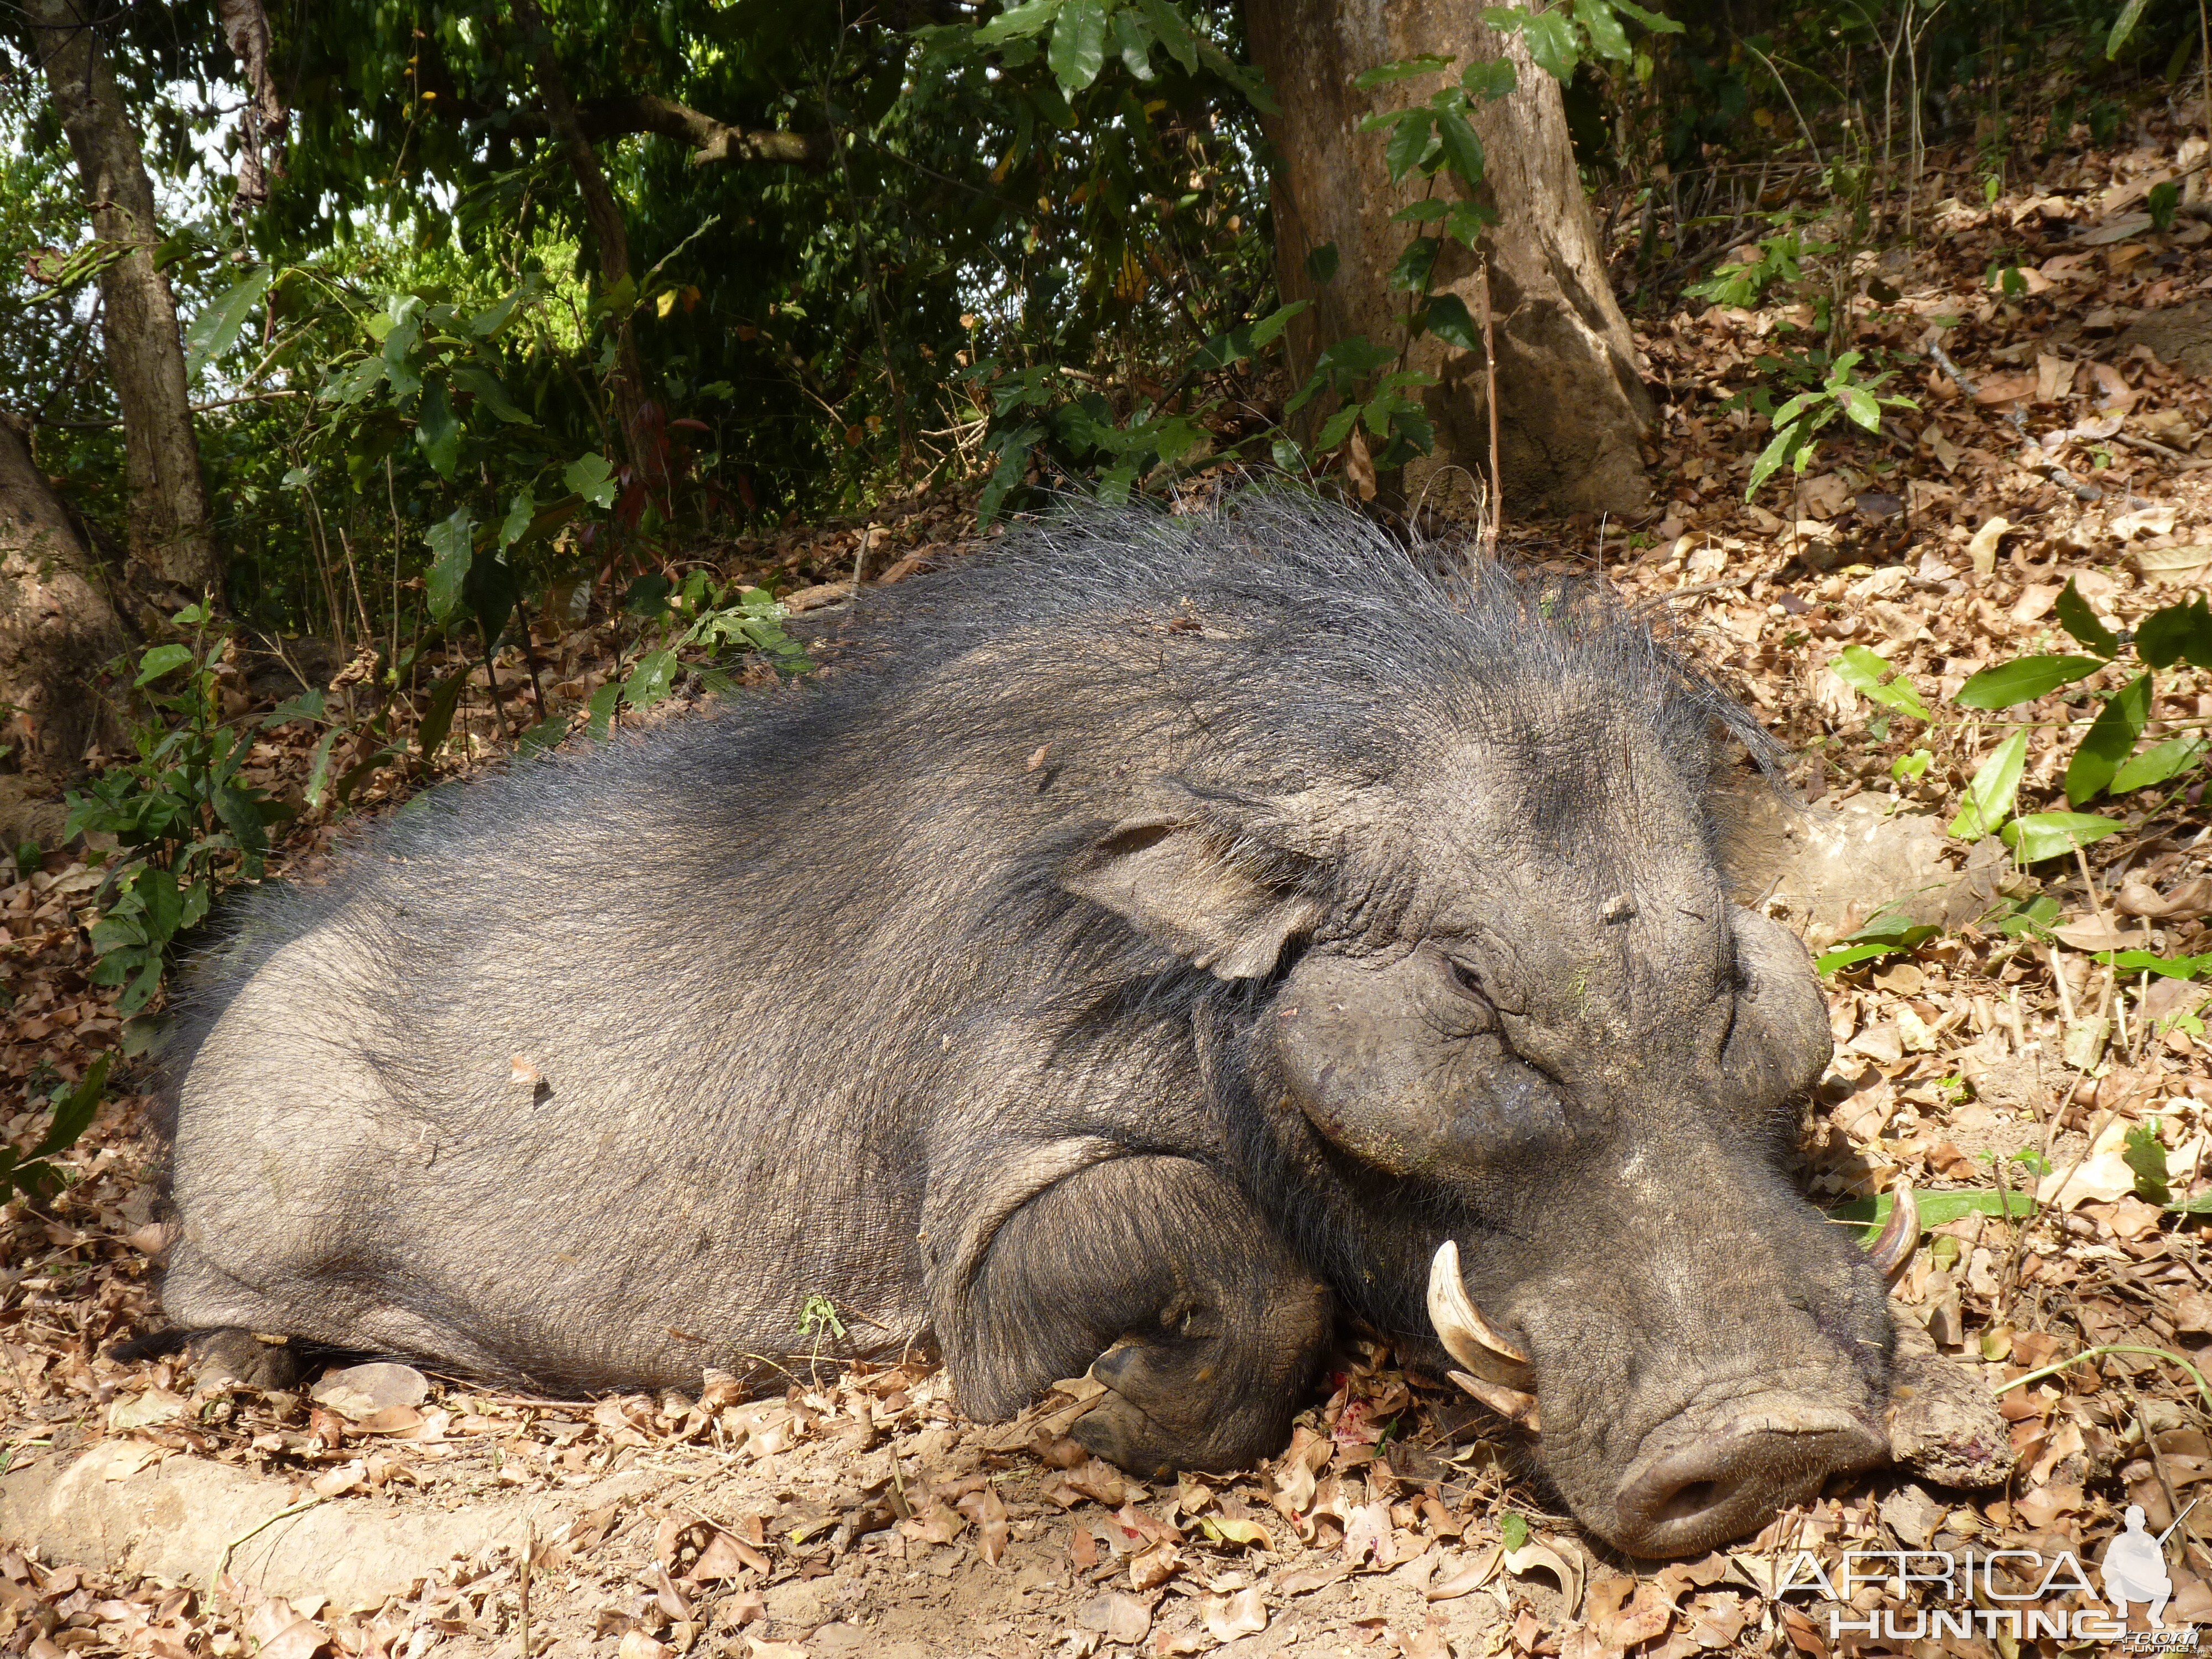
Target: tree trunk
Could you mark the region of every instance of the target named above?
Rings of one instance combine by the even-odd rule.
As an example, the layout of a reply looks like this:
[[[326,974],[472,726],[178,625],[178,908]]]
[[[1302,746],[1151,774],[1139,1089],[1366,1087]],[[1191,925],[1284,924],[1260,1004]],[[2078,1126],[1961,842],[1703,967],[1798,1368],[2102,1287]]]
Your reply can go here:
[[[1244,10],[1255,58],[1281,108],[1264,124],[1277,155],[1272,197],[1282,297],[1315,301],[1290,329],[1292,357],[1302,376],[1322,346],[1355,332],[1378,344],[1397,345],[1408,295],[1389,289],[1386,279],[1418,228],[1390,217],[1427,189],[1418,173],[1393,186],[1383,156],[1387,133],[1358,131],[1365,114],[1421,103],[1470,61],[1510,60],[1518,89],[1500,101],[1476,101],[1469,117],[1486,152],[1484,198],[1502,217],[1484,236],[1496,332],[1501,471],[1507,502],[1567,510],[1630,510],[1650,498],[1638,442],[1650,410],[1627,325],[1613,294],[1577,172],[1558,83],[1533,64],[1519,35],[1503,36],[1481,22],[1482,0],[1249,0]],[[1426,335],[1413,343],[1406,365],[1438,377],[1424,398],[1437,433],[1436,452],[1406,468],[1405,494],[1447,504],[1456,468],[1489,475],[1487,383],[1481,356]],[[1477,260],[1461,243],[1446,240],[1435,263],[1431,291],[1456,294],[1478,317]],[[1352,83],[1364,70],[1427,52],[1455,58],[1451,70],[1361,92]],[[1331,282],[1316,285],[1305,270],[1309,252],[1333,241],[1341,263]],[[1448,171],[1438,174],[1438,191],[1464,191]]]
[[[94,562],[14,422],[0,416],[0,703],[5,703],[4,741],[12,750],[8,763],[49,787],[77,776],[89,741],[114,735],[112,715],[94,690],[98,669],[131,643],[100,583]]]
[[[220,586],[221,574],[190,407],[175,301],[155,255],[160,241],[155,204],[137,133],[90,21],[87,0],[25,0],[32,43],[44,67],[49,94],[70,144],[97,238],[126,250],[100,276],[106,356],[124,423],[127,465],[129,557],[138,574],[195,598]]]
[[[558,62],[552,39],[537,0],[515,0],[514,15],[523,29],[552,134],[577,181],[586,221],[597,246],[603,291],[611,294],[632,276],[624,214],[607,182]],[[660,483],[662,457],[655,433],[643,431],[644,375],[628,310],[617,316],[617,356],[610,389],[622,434],[637,472],[653,488]]]

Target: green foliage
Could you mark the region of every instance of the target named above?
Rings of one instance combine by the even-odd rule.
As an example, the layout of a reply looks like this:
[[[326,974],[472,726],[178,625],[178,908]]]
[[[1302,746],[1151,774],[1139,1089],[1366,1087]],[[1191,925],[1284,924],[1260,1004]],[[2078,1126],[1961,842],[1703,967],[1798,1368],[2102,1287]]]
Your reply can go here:
[[[2063,782],[2069,805],[2078,807],[2102,795],[2116,796],[2166,783],[2196,768],[2206,748],[2202,733],[2184,732],[2138,750],[2154,708],[2156,672],[2182,660],[2198,667],[2212,662],[2212,620],[2201,597],[2168,605],[2148,617],[2126,641],[2098,619],[2070,578],[2054,606],[2057,619],[2084,653],[2035,653],[1994,665],[1969,678],[1954,699],[1963,708],[1993,711],[2014,707],[2087,679],[2120,661],[2131,649],[2145,666],[2108,695],[2069,759]],[[2124,828],[2118,819],[2078,811],[2030,813],[2008,822],[2024,763],[2027,733],[2018,730],[1986,757],[1950,833],[1972,840],[1998,830],[2021,863],[2061,855]]]
[[[1864,646],[1848,645],[1832,666],[1837,677],[1878,704],[1926,723],[1931,717],[1914,685],[1885,659]]]
[[[1688,286],[1685,293],[1712,304],[1738,308],[1750,308],[1763,303],[1770,289],[1778,283],[1794,289],[1802,279],[1802,262],[1808,252],[1796,228],[1789,228],[1754,243],[1756,256],[1747,259],[1733,259],[1717,267],[1710,276]]]
[[[2002,1193],[1993,1189],[1954,1189],[1917,1193],[1915,1200],[1923,1229],[1941,1226],[1973,1214],[2026,1216],[2034,1214],[2035,1200],[2030,1193],[2015,1190]],[[1863,1225],[1861,1244],[1872,1244],[1888,1219],[1894,1201],[1888,1193],[1854,1200],[1835,1206],[1828,1212],[1834,1219]]]
[[[1879,915],[1873,921],[1838,941],[1816,960],[1816,969],[1824,976],[1880,957],[1915,951],[1941,933],[1941,928],[1929,924],[1911,922],[1899,915]]]
[[[830,1297],[812,1293],[805,1298],[801,1312],[799,1331],[799,1338],[818,1340],[825,1332],[842,1340],[848,1334],[838,1310]]]
[[[1796,394],[1772,413],[1773,436],[1754,462],[1746,491],[1747,501],[1786,462],[1800,476],[1811,470],[1818,433],[1839,416],[1868,432],[1878,432],[1883,409],[1916,409],[1918,404],[1911,398],[1882,393],[1879,389],[1895,374],[1890,368],[1862,379],[1857,371],[1863,354],[1853,349],[1838,356],[1820,386]]]
[[[234,877],[258,878],[268,848],[266,825],[282,813],[238,775],[256,732],[223,721],[220,673],[230,631],[197,604],[179,613],[175,624],[191,630],[187,641],[158,643],[143,653],[134,684],[150,706],[151,715],[133,734],[137,757],[93,778],[83,793],[68,793],[65,835],[72,840],[87,832],[112,836],[118,844],[94,904],[101,913],[91,928],[94,984],[125,986],[116,1012],[127,1017],[142,1010],[159,987],[174,942],[204,918],[219,883]]]
[[[2128,1129],[2124,1140],[2123,1161],[2133,1173],[2135,1194],[2148,1203],[2165,1206],[2172,1199],[2166,1153],[2160,1137],[2160,1120],[2154,1115]]]
[[[815,665],[782,627],[787,613],[769,588],[714,586],[703,571],[693,571],[679,587],[656,575],[634,583],[624,609],[662,630],[661,643],[639,655],[626,678],[602,685],[591,700],[589,728],[594,737],[606,737],[623,706],[647,709],[672,696],[688,673],[696,672],[706,688],[728,696],[738,687],[720,664],[734,653],[757,653],[785,677],[810,672]],[[565,722],[556,720],[525,735],[522,746],[526,753],[551,745],[566,734]],[[682,653],[702,647],[713,653],[706,665],[696,668],[684,663]]]
[[[49,1114],[46,1129],[28,1152],[20,1152],[14,1146],[0,1146],[0,1204],[19,1195],[43,1200],[64,1185],[64,1175],[53,1158],[76,1144],[93,1121],[102,1096],[112,1054],[102,1052],[91,1064],[76,1085],[56,1085],[45,1097]]]

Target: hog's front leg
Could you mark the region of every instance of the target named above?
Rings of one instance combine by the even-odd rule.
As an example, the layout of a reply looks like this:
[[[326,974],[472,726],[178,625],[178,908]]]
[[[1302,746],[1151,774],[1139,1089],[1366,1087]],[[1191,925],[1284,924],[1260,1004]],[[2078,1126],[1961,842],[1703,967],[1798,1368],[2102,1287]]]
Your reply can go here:
[[[1219,1470],[1244,1467],[1280,1451],[1328,1335],[1332,1302],[1244,1197],[1206,1167],[1187,1158],[1133,1155],[1091,1164],[1033,1196],[1001,1224],[962,1285],[944,1286],[936,1298],[949,1368],[965,1408],[983,1419],[1012,1415],[1053,1382],[1091,1368],[1109,1390],[1070,1431],[1097,1454],[1148,1479],[1172,1468]]]

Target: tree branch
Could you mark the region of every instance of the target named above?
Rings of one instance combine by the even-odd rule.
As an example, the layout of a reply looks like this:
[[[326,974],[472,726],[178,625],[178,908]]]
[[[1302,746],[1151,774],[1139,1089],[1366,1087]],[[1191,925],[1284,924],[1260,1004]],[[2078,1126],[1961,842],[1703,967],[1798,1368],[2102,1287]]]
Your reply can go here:
[[[648,132],[668,137],[691,149],[693,166],[738,163],[784,164],[820,167],[831,158],[830,135],[772,131],[750,131],[728,125],[690,106],[651,94],[594,100],[575,107],[576,128],[591,142]],[[473,117],[501,120],[509,132],[532,136],[557,135],[553,119],[544,111],[512,111]]]

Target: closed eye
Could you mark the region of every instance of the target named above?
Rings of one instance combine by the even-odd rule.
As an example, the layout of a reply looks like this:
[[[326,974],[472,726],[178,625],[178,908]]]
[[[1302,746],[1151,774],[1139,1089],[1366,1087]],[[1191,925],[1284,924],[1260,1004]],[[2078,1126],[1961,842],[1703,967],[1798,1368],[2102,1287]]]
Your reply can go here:
[[[1447,957],[1446,963],[1452,983],[1462,994],[1488,1006],[1492,1002],[1479,970],[1456,959]]]

